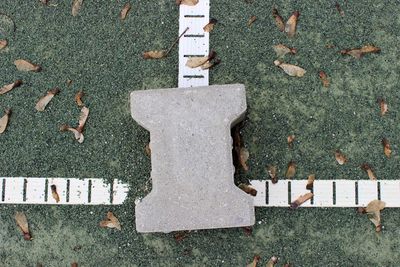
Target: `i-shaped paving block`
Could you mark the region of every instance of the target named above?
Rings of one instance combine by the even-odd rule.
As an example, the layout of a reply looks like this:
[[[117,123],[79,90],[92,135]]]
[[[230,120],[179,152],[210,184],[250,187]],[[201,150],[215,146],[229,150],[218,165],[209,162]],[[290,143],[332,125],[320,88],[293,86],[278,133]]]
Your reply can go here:
[[[166,232],[186,230],[237,227],[253,225],[255,220],[253,199],[233,184],[234,169],[232,157],[232,140],[230,132],[231,127],[243,119],[246,109],[246,99],[244,86],[239,84],[187,88],[161,89],[153,90],[135,91],[131,93],[131,107],[132,117],[143,127],[150,131],[151,165],[152,191],[135,205],[136,224],[137,232]]]

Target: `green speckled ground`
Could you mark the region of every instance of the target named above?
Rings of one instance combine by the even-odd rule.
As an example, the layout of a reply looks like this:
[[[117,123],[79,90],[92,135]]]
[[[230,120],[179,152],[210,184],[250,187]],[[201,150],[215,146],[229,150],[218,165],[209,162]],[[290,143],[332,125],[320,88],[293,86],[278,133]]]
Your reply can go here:
[[[111,208],[123,223],[123,232],[101,229],[97,225],[110,207],[0,206],[0,266],[34,266],[39,262],[46,266],[67,266],[75,260],[82,266],[244,266],[256,253],[262,256],[263,266],[270,255],[278,255],[282,260],[280,266],[287,260],[298,266],[400,266],[400,217],[397,209],[383,211],[384,232],[377,236],[370,222],[350,209],[300,209],[293,212],[283,209],[256,209],[257,223],[250,238],[245,236],[242,229],[227,229],[194,232],[178,244],[171,234],[139,234],[135,232],[133,202],[136,197],[143,196],[150,171],[150,162],[143,149],[150,136],[130,118],[128,96],[130,91],[151,88],[173,87],[177,85],[177,49],[164,61],[143,61],[140,56],[143,50],[167,48],[178,32],[178,9],[172,0],[146,1],[132,1],[133,7],[125,22],[121,23],[117,17],[124,1],[94,1],[86,0],[79,16],[74,18],[70,14],[70,1],[51,1],[56,7],[44,7],[37,1],[1,0],[0,11],[13,17],[17,26],[15,36],[9,39],[9,49],[0,53],[0,83],[5,84],[19,78],[24,80],[24,85],[0,97],[0,108],[11,107],[14,112],[7,132],[0,136],[0,176],[103,177],[108,180],[119,178],[132,186],[127,204]],[[303,179],[311,172],[315,172],[318,179],[368,179],[358,166],[363,162],[370,162],[380,179],[398,179],[399,156],[398,151],[400,125],[398,120],[400,105],[398,77],[400,64],[398,50],[400,26],[398,1],[340,1],[346,14],[344,18],[339,16],[331,1],[255,1],[249,5],[243,1],[213,0],[211,14],[221,22],[211,36],[211,45],[224,62],[211,73],[211,84],[242,83],[246,84],[249,107],[248,120],[243,133],[246,145],[250,151],[250,171],[240,178],[266,178],[265,167],[271,163],[279,165],[281,177],[291,158],[299,164],[295,179]],[[81,146],[68,134],[58,133],[58,126],[63,123],[74,124],[79,112],[73,100],[74,93],[81,88],[87,93],[85,101],[91,110],[84,142]],[[285,59],[306,68],[305,78],[291,78],[273,65],[274,55],[270,45],[282,43],[298,48],[298,54]],[[290,40],[276,29],[270,14],[274,2],[286,19],[297,8],[301,13],[297,38]],[[382,48],[382,54],[365,56],[361,61],[343,57],[337,53],[338,49],[356,47],[370,42]],[[23,240],[12,218],[16,210],[24,210],[29,218],[34,239],[31,243]],[[39,114],[33,110],[38,98],[55,85],[63,90],[50,104],[46,112]],[[42,73],[24,73],[16,71],[12,61],[23,57],[43,66]],[[384,158],[380,141],[383,136],[391,141],[394,154],[390,161]],[[380,117],[376,100],[379,95],[387,99],[390,111],[384,118]],[[351,163],[338,167],[332,153],[339,148],[348,156]],[[323,89],[317,74],[321,68],[331,77],[331,88]],[[293,150],[287,150],[286,135],[294,133],[298,137]],[[250,29],[245,26],[251,14],[259,18]],[[67,78],[74,81],[71,87],[64,85]],[[336,48],[326,49],[325,44],[334,44]]]

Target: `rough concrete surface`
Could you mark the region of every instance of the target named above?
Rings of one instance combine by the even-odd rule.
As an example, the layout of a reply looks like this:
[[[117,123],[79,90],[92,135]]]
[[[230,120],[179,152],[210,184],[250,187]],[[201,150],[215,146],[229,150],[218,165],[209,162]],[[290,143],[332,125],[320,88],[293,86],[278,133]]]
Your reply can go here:
[[[131,106],[132,116],[136,121],[150,132],[151,161],[152,165],[151,175],[153,188],[149,195],[136,204],[135,212],[136,216],[136,229],[140,232],[169,232],[173,231],[247,226],[255,224],[253,199],[234,185],[234,168],[232,160],[232,138],[230,134],[230,129],[234,124],[243,119],[246,109],[246,98],[244,86],[239,84],[190,88],[161,89],[138,91],[131,92]]]

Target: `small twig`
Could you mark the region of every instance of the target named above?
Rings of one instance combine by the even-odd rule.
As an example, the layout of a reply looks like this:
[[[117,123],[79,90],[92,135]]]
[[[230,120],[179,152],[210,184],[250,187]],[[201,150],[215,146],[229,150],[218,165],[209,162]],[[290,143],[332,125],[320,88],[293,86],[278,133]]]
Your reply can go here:
[[[189,30],[189,27],[187,27],[182,34],[179,35],[179,36],[170,47],[167,51],[165,55],[165,57],[168,55],[177,44],[182,36]]]

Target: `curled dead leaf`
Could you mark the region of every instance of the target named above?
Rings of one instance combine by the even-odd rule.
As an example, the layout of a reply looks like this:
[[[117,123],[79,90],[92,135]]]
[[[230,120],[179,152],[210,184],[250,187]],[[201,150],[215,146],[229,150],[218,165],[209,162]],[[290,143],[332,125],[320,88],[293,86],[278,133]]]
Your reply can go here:
[[[296,163],[294,161],[290,161],[288,164],[287,170],[286,173],[286,178],[291,179],[295,176],[296,168]]]
[[[384,116],[388,111],[388,106],[384,99],[382,98],[378,98],[377,101],[379,103],[380,107],[380,112],[381,116]]]
[[[51,188],[51,193],[53,198],[56,202],[57,204],[60,200],[60,197],[57,191],[57,189],[56,185],[52,184],[50,188]]]
[[[214,18],[211,18],[208,24],[203,27],[203,30],[206,32],[211,32],[214,28],[215,26],[218,22],[218,20]]]
[[[250,17],[247,23],[247,26],[250,27],[251,27],[253,23],[257,20],[257,17],[253,15],[253,16]]]
[[[247,162],[247,161],[249,157],[249,152],[246,148],[242,147],[240,149],[240,155],[239,160],[242,167],[246,172],[247,170],[248,172],[249,168],[246,162]]]
[[[290,37],[294,37],[296,33],[297,24],[298,18],[300,15],[299,11],[295,11],[288,20],[285,25],[285,31],[288,35]]]
[[[9,118],[11,114],[11,109],[6,109],[5,111],[5,115],[2,115],[4,116],[0,118],[0,134],[4,133],[7,127],[9,120]]]
[[[370,165],[366,163],[364,163],[361,165],[361,169],[367,172],[367,174],[370,180],[377,180],[377,179]]]
[[[285,23],[283,19],[279,14],[277,9],[273,7],[272,14],[275,20],[275,23],[278,28],[281,32],[284,32],[285,30]]]
[[[79,118],[78,127],[76,128],[78,132],[82,133],[85,125],[88,118],[89,113],[89,109],[87,107],[83,107],[81,110],[81,112]]]
[[[306,188],[307,190],[311,190],[313,189],[313,185],[315,180],[315,174],[311,174],[308,176]]]
[[[22,80],[16,80],[16,81],[10,84],[5,85],[1,88],[0,89],[0,95],[4,94],[10,91],[15,88],[19,87],[22,83]]]
[[[293,148],[293,143],[295,140],[295,135],[289,135],[287,138],[288,147],[291,148]]]
[[[198,4],[199,2],[199,0],[176,0],[176,4],[179,5],[183,5],[194,6]]]
[[[14,63],[17,69],[17,70],[21,71],[25,71],[27,72],[31,71],[32,72],[39,72],[42,70],[41,67],[41,66],[34,64],[26,60],[20,59],[16,60],[15,59]]]
[[[369,203],[368,204],[366,208],[365,207],[362,213],[367,213],[369,219],[375,226],[375,230],[376,232],[380,232],[382,228],[381,223],[381,221],[380,212],[385,208],[386,204],[386,203],[380,200],[374,200]]]
[[[383,150],[384,148],[384,153],[387,158],[390,158],[392,151],[390,145],[389,140],[385,138],[382,139]]]
[[[83,3],[83,0],[73,0],[72,9],[72,16],[77,16],[80,11],[81,8]]]
[[[150,143],[146,144],[145,148],[145,152],[147,156],[151,157],[151,152]]]
[[[15,217],[16,222],[18,227],[19,227],[23,234],[24,239],[28,241],[32,240],[32,238],[29,230],[29,226],[26,215],[22,212],[16,212]]]
[[[131,8],[131,5],[128,1],[123,7],[121,11],[120,12],[120,19],[122,20],[126,20],[124,19],[128,16],[127,15]]]
[[[276,166],[270,165],[267,167],[267,171],[271,180],[272,183],[275,184],[278,182],[277,170]]]
[[[261,258],[259,255],[255,255],[252,262],[246,265],[248,266],[245,267],[257,267],[257,265]]]
[[[41,98],[40,99],[37,103],[35,107],[36,110],[41,112],[44,111],[49,102],[51,101],[54,96],[60,92],[60,90],[59,88],[56,88],[49,90],[46,95]]]
[[[257,194],[257,190],[250,185],[242,183],[238,185],[238,187],[248,194],[253,195],[251,196],[256,196]]]
[[[84,95],[84,94],[83,90],[79,90],[75,95],[75,100],[77,104],[79,107],[84,106],[84,104],[82,100],[82,98]]]
[[[319,74],[320,79],[324,87],[329,87],[330,83],[327,75],[324,71],[320,71]]]
[[[110,210],[108,213],[107,211],[107,215],[106,219],[101,221],[100,223],[100,227],[107,228],[105,227],[112,228],[116,228],[117,230],[121,230],[121,226],[119,221]]]
[[[278,259],[276,256],[272,256],[269,260],[266,265],[266,267],[274,267],[275,265],[276,263],[277,265]]]
[[[273,48],[277,56],[277,57],[281,57],[287,54],[293,54],[293,55],[297,53],[297,49],[295,48],[290,48],[282,44],[276,44],[278,45],[274,45]]]
[[[372,200],[372,201],[368,203],[365,209],[365,212],[369,213],[371,212],[383,210],[385,208],[386,204],[384,201],[378,200]]]
[[[0,41],[0,50],[4,49],[8,44],[8,41],[4,39],[3,39],[1,40]]]
[[[360,48],[350,49],[344,49],[339,52],[343,55],[349,55],[357,59],[359,59],[366,54],[371,53],[378,53],[382,50],[378,47],[376,47],[371,45],[367,45]]]
[[[313,193],[307,193],[303,195],[302,195],[295,200],[295,201],[291,203],[290,207],[291,209],[295,209],[297,208],[304,203],[309,200],[313,197]]]
[[[79,143],[83,143],[84,139],[84,138],[83,134],[79,132],[74,128],[73,128],[66,124],[65,124],[61,126],[60,129],[61,132],[69,131],[73,133],[75,138]]]
[[[304,69],[295,65],[284,63],[282,61],[276,60],[275,59],[274,64],[277,66],[281,68],[284,72],[290,76],[299,77],[303,77],[306,72]]]
[[[347,161],[347,159],[344,155],[340,150],[336,150],[335,153],[335,158],[339,165],[342,165],[346,163]]]

